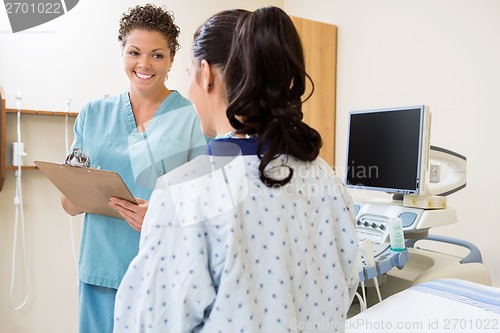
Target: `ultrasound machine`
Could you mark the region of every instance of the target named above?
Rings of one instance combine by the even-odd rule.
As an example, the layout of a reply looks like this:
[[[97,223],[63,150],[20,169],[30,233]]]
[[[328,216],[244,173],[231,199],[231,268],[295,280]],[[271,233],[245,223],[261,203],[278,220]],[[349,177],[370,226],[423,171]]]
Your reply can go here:
[[[375,284],[379,298],[391,295],[419,283],[443,277],[453,277],[491,285],[489,270],[482,264],[481,253],[476,246],[463,240],[429,234],[430,228],[458,222],[456,211],[447,205],[446,197],[466,186],[466,158],[459,154],[430,144],[430,113],[427,105],[355,111],[349,113],[348,137],[345,182],[353,197],[358,237],[360,241],[360,281]],[[401,218],[406,247],[406,251],[392,251],[390,241],[389,221],[395,218]],[[421,244],[436,242],[465,248],[468,253],[464,258],[417,246],[417,242]],[[376,195],[376,192],[389,193],[389,199]],[[371,253],[367,253],[366,244]]]

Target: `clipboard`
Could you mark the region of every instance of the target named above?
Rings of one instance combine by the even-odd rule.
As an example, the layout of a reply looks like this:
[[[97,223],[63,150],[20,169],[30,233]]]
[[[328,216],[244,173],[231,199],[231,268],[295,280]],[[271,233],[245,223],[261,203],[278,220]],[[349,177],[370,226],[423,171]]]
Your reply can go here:
[[[104,215],[120,219],[123,219],[119,213],[108,204],[111,197],[116,197],[138,204],[119,174],[112,171],[70,165],[43,161],[34,161],[34,163],[49,179],[69,200],[73,204],[81,211],[96,214]]]

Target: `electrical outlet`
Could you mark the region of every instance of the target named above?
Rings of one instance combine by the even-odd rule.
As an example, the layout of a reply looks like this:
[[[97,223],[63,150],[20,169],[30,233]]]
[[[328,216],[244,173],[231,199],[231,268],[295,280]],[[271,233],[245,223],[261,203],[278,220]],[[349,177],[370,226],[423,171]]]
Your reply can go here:
[[[24,150],[24,143],[14,142],[12,144],[12,165],[15,166],[23,165],[23,157],[27,155]]]
[[[440,182],[441,174],[441,164],[431,164],[430,169],[430,183],[436,183]]]

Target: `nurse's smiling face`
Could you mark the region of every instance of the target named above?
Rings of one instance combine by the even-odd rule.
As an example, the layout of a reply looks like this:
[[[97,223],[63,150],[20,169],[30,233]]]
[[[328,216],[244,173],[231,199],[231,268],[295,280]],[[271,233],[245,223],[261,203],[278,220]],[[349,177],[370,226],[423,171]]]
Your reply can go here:
[[[124,69],[130,81],[131,88],[145,93],[154,91],[165,88],[164,84],[174,59],[171,55],[167,39],[159,32],[140,29],[134,29],[127,35],[125,43],[123,47],[123,59]]]

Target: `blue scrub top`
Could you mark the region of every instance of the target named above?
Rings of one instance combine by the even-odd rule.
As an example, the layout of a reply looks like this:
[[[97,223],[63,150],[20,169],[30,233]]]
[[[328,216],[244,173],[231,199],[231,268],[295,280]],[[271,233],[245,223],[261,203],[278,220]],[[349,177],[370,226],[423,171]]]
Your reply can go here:
[[[115,171],[120,175],[134,196],[148,201],[158,177],[192,159],[201,153],[207,142],[201,130],[200,122],[190,101],[183,97],[176,91],[172,91],[156,112],[154,117],[146,126],[145,131],[137,130],[128,93],[91,102],[86,105],[78,115],[74,128],[75,138],[71,149],[78,147],[90,158],[91,167]],[[80,252],[79,274],[80,280],[88,284],[113,288],[117,288],[133,257],[137,254],[140,234],[129,226],[126,221],[105,216],[85,213]]]

